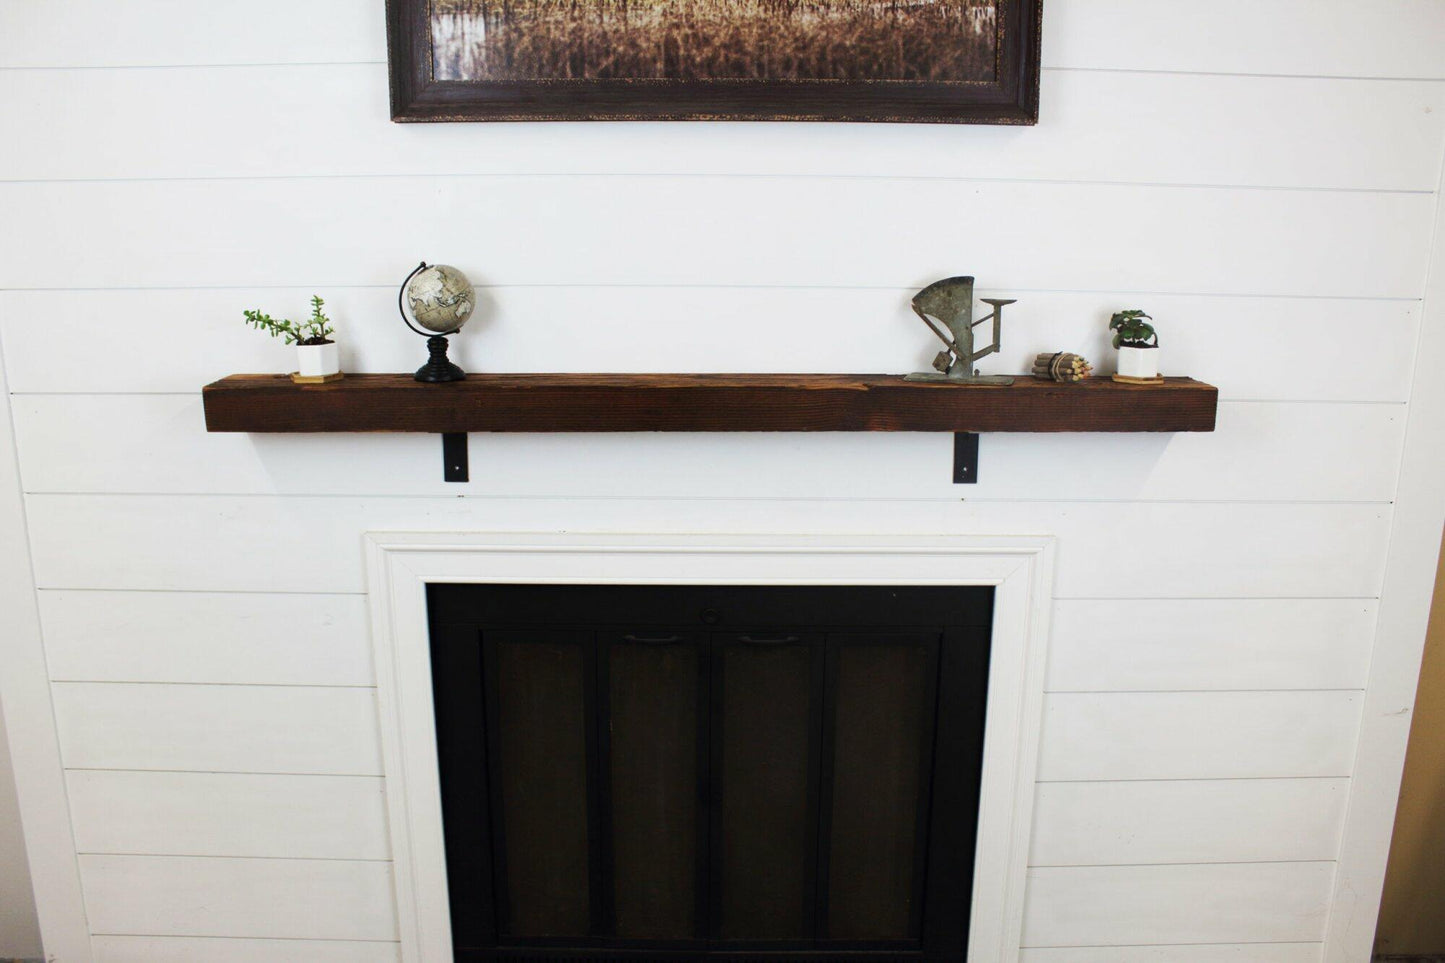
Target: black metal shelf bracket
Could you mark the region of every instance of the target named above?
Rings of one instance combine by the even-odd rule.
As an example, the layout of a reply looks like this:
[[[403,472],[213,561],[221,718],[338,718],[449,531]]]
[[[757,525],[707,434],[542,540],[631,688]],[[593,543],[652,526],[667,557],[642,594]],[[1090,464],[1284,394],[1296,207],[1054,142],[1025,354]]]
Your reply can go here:
[[[953,484],[976,484],[978,479],[979,434],[970,432],[954,433],[953,476]]]
[[[442,434],[444,470],[444,481],[449,482],[469,482],[468,445],[468,435],[463,432]]]

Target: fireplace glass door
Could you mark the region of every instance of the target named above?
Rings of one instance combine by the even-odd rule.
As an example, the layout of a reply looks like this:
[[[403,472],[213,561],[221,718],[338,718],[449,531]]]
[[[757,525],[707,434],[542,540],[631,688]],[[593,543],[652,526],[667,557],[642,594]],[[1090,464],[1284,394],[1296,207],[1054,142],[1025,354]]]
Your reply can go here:
[[[454,947],[457,960],[749,959],[962,960],[967,933],[993,591],[975,587],[623,586],[469,585],[432,587],[430,598],[433,675]]]

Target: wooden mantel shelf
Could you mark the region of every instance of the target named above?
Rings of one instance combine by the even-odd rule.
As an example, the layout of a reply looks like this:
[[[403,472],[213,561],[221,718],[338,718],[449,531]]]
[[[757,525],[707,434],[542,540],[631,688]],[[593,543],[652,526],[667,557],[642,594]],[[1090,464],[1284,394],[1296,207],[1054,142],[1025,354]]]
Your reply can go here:
[[[440,385],[418,383],[408,374],[352,374],[327,384],[296,385],[285,375],[232,375],[203,388],[207,430],[215,432],[533,432],[706,431],[1129,432],[1213,431],[1218,389],[1186,377],[1168,378],[1159,386],[1127,386],[1102,377],[1067,386],[1019,375],[1011,386],[972,386],[906,381],[898,375],[785,374],[471,374],[463,381]]]

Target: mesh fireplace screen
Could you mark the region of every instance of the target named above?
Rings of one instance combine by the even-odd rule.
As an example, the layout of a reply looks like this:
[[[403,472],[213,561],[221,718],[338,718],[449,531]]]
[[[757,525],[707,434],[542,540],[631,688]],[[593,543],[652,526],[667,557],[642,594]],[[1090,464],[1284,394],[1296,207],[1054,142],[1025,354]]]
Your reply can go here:
[[[454,945],[457,960],[962,960],[967,937],[993,590],[973,587],[434,585],[429,594],[435,703]]]

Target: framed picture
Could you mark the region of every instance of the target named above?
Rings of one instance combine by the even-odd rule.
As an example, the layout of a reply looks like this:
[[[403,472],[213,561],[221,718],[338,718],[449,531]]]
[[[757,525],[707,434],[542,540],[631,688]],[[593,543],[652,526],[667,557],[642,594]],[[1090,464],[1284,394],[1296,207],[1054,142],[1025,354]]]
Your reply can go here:
[[[1037,122],[1041,0],[387,0],[392,114],[395,121],[676,120],[775,120],[1030,124]]]

